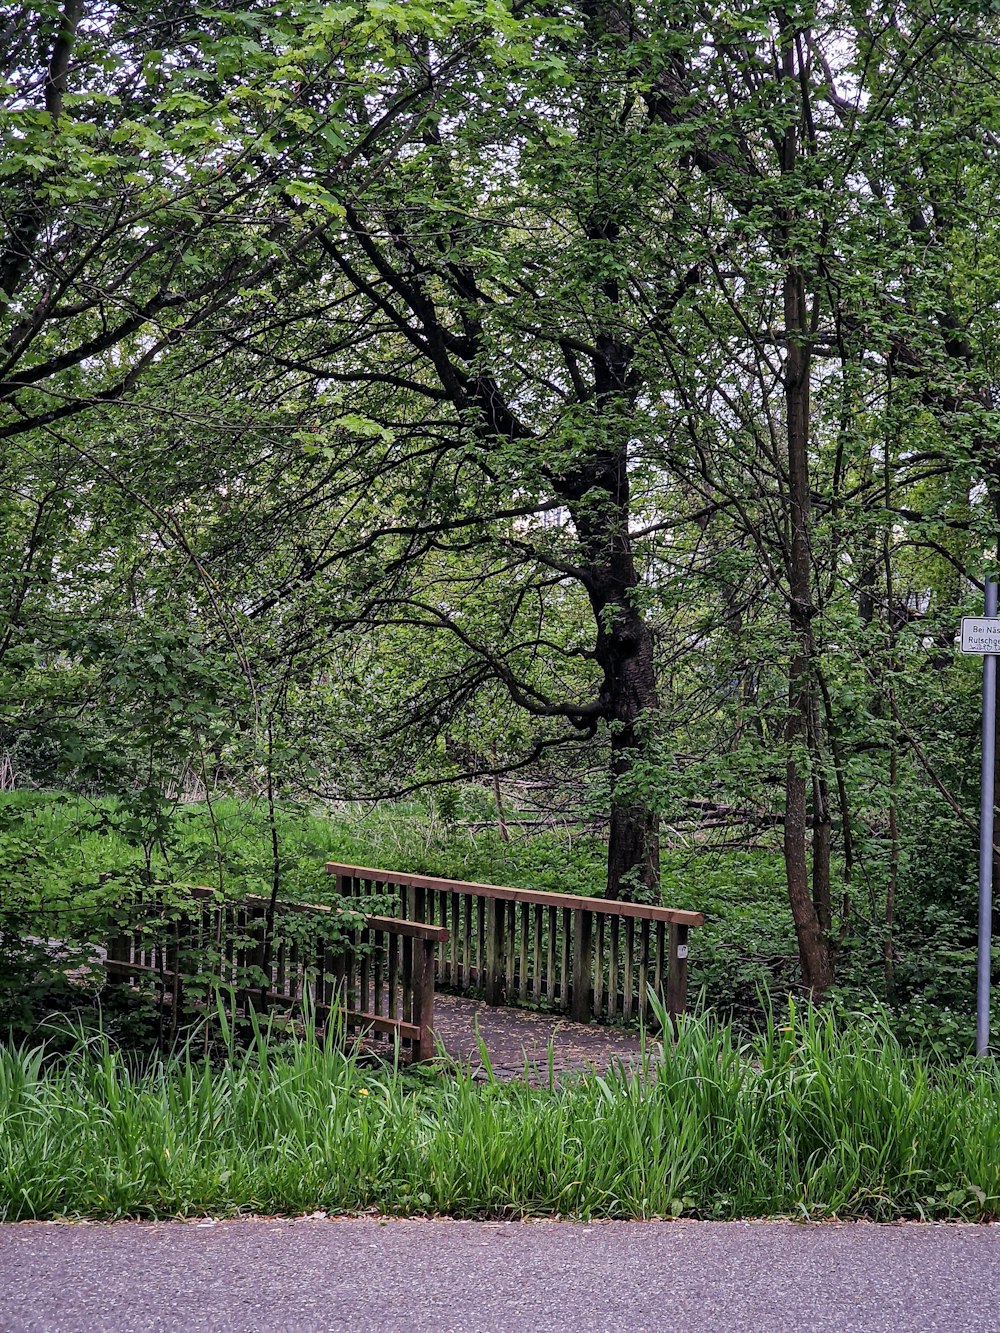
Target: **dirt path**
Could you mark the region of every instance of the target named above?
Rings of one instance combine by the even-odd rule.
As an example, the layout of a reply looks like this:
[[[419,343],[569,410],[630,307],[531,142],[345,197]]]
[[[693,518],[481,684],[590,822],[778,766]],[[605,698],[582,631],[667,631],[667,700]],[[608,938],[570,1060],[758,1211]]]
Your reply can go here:
[[[435,996],[435,1035],[452,1059],[471,1066],[482,1077],[486,1077],[477,1032],[487,1050],[494,1074],[503,1079],[521,1077],[526,1066],[538,1072],[531,1076],[544,1081],[548,1075],[548,1048],[551,1041],[553,1074],[557,1076],[594,1069],[604,1070],[617,1060],[631,1065],[639,1061],[641,1047],[638,1033],[615,1027],[574,1023],[555,1015],[510,1008],[497,1008],[479,1001],[439,994]]]

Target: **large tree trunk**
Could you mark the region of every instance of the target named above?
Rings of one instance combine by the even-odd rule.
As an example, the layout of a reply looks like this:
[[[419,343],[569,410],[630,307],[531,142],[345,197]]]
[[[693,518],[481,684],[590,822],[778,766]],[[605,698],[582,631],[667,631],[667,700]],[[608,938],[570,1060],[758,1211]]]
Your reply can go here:
[[[626,789],[636,758],[641,753],[643,716],[658,707],[654,670],[652,635],[640,617],[632,613],[630,625],[608,635],[602,653],[610,679],[612,727],[610,772],[612,781],[606,896],[612,899],[645,896],[659,897],[659,823],[657,813]]]
[[[628,446],[637,381],[632,378],[633,348],[610,329],[597,334],[592,362],[595,422],[594,443],[583,451],[570,469],[552,479],[570,511],[585,556],[581,569],[596,623],[595,658],[603,674],[600,696],[602,714],[609,727],[611,797],[606,896],[610,899],[650,898],[659,902],[659,816],[635,790],[634,767],[642,752],[644,727],[658,708],[652,633],[635,602],[639,582],[630,535],[631,501]],[[595,213],[586,223],[589,239],[613,250],[620,232],[615,219]],[[600,296],[613,311],[618,307],[620,295],[617,279],[609,277],[600,282]]]
[[[583,573],[596,624],[595,658],[604,675],[600,688],[601,712],[610,729],[611,802],[606,894],[607,898],[659,897],[659,817],[636,792],[630,781],[644,745],[643,731],[658,707],[652,631],[634,601],[639,582],[629,532],[630,494],[627,447],[624,441],[596,450],[559,479],[559,490],[569,506],[586,559]]]

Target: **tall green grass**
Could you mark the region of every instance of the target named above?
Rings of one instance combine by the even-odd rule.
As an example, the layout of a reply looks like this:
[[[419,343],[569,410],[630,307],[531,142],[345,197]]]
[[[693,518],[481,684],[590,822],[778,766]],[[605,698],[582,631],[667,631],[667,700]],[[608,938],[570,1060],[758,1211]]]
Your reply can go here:
[[[531,1215],[624,1218],[688,1215],[719,1218],[755,1216],[985,1219],[1000,1216],[1000,1078],[991,1062],[950,1068],[904,1055],[883,1023],[866,1019],[842,1028],[828,1015],[795,1011],[746,1042],[704,1018],[687,1020],[673,1048],[649,1047],[643,1067],[631,1073],[620,1067],[558,1086],[499,1083],[442,1068],[423,1075],[367,1067],[354,1055],[309,1037],[277,1044],[258,1031],[249,1049],[233,1049],[223,1066],[206,1065],[191,1048],[170,1059],[136,1064],[98,1038],[53,1066],[39,1049],[0,1049],[0,1216],[4,1219],[342,1211],[376,1208],[387,1213],[517,1217]]]

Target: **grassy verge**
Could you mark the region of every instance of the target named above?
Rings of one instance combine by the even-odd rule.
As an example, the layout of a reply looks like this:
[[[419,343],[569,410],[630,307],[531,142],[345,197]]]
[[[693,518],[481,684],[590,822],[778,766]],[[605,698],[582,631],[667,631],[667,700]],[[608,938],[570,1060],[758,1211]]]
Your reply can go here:
[[[355,1057],[308,1039],[273,1045],[264,1035],[214,1068],[190,1052],[138,1066],[102,1041],[92,1042],[55,1066],[38,1050],[0,1048],[0,1218],[113,1217],[360,1210],[475,1216],[550,1215],[621,1218],[687,1215],[720,1218],[757,1216],[986,1219],[1000,1215],[1000,1079],[992,1063],[947,1067],[903,1054],[887,1028],[866,1018],[849,1027],[807,1010],[745,1042],[706,1020],[688,1021],[673,1051],[653,1049],[638,1076],[616,1070],[559,1088],[475,1082],[465,1073],[424,1076],[365,1068]]]

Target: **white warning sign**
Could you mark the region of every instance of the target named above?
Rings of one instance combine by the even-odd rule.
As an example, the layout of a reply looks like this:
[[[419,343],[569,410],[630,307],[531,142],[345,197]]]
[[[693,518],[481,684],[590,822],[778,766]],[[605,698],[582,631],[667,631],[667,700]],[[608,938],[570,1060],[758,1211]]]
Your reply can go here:
[[[987,655],[1000,654],[1000,617],[991,618],[983,617],[964,617],[961,621],[961,652],[970,654]]]

